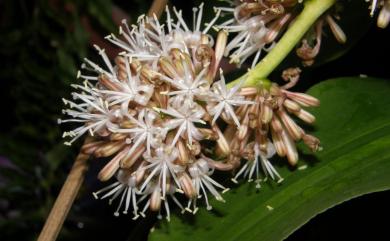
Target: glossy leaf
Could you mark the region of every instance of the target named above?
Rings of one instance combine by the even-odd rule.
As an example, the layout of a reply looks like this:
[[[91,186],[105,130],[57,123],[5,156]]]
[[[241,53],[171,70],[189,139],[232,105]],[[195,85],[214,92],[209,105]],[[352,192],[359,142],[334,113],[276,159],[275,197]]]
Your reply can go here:
[[[340,78],[323,82],[313,87],[309,93],[321,99],[321,107],[311,110],[317,117],[317,122],[312,132],[321,139],[324,150],[314,155],[310,154],[308,150],[302,148],[301,159],[297,169],[293,170],[283,163],[278,168],[286,180],[281,184],[263,183],[260,191],[256,192],[253,183],[243,183],[224,195],[226,203],[213,202],[214,208],[212,212],[207,212],[204,207],[196,216],[174,216],[170,223],[161,222],[151,234],[149,240],[153,241],[176,240],[222,240],[226,241],[241,240],[282,240],[317,214],[342,202],[367,193],[390,189],[390,107],[390,83],[384,80],[369,78]]]

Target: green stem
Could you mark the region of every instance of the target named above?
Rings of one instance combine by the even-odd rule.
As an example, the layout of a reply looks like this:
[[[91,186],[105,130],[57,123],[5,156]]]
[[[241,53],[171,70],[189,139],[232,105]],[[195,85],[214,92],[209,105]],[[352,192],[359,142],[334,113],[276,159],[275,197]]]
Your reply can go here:
[[[306,0],[302,11],[275,46],[255,67],[246,74],[227,85],[231,87],[238,83],[243,78],[247,78],[242,86],[256,86],[258,85],[269,86],[270,84],[267,78],[270,73],[283,61],[301,39],[308,30],[322,14],[334,4],[337,0]]]

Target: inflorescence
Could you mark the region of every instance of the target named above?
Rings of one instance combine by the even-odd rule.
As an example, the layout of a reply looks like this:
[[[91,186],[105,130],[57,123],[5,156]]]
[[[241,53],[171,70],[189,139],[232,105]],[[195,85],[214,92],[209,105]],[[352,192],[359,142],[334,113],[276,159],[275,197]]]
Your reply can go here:
[[[215,170],[233,172],[233,183],[242,178],[255,182],[257,188],[268,178],[280,183],[283,179],[271,162],[274,155],[286,158],[291,165],[295,165],[299,159],[295,143],[301,140],[314,152],[321,147],[318,138],[306,133],[293,119],[297,118],[311,125],[316,118],[303,107],[318,106],[320,101],[304,93],[296,93],[288,90],[292,85],[279,86],[274,83],[243,88],[243,80],[231,88],[227,87],[223,71],[219,68],[222,58],[229,55],[232,61],[240,65],[253,54],[253,64],[258,62],[262,50],[270,49],[281,31],[297,16],[295,8],[301,1],[289,0],[266,0],[262,1],[248,1],[231,8],[216,8],[215,17],[207,24],[203,24],[203,5],[193,9],[193,26],[186,25],[181,11],[166,9],[166,20],[163,24],[155,17],[140,16],[136,25],[129,26],[125,20],[119,30],[119,36],[109,35],[106,39],[123,50],[112,62],[99,46],[94,46],[101,57],[102,66],[86,58],[77,76],[84,82],[73,86],[72,100],[62,99],[67,108],[63,112],[70,118],[60,119],[59,123],[71,122],[78,125],[75,129],[65,132],[63,136],[69,138],[68,146],[87,133],[93,139],[84,145],[81,151],[97,158],[105,157],[110,159],[97,176],[102,181],[117,180],[92,194],[98,199],[109,199],[109,203],[117,201],[118,205],[114,215],[131,212],[135,218],[144,216],[148,209],[159,212],[163,209],[168,220],[170,216],[170,205],[174,204],[184,211],[197,213],[198,203],[202,200],[210,210],[209,194],[220,201],[224,201],[222,194],[229,189],[211,177]],[[296,82],[300,69],[289,69],[286,78]],[[233,13],[232,19],[216,25],[218,18],[227,12]],[[215,40],[209,33],[213,28],[219,30]],[[228,32],[234,36],[228,41]],[[183,196],[188,200],[182,204]]]

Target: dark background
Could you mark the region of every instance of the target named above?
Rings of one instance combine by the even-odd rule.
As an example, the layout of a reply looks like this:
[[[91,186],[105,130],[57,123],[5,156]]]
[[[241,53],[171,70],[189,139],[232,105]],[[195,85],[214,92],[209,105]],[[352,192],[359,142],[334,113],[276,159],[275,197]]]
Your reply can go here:
[[[95,52],[90,47],[92,43],[103,44],[102,38],[110,32],[116,32],[116,26],[122,18],[135,19],[140,14],[146,12],[151,4],[150,0],[103,1],[75,1],[52,0],[48,1],[30,0],[2,0],[0,4],[0,53],[1,57],[0,78],[0,205],[0,240],[5,241],[33,240],[35,239],[77,153],[77,145],[70,148],[63,146],[61,137],[62,127],[57,126],[56,119],[61,116],[62,103],[61,98],[70,96],[70,84],[75,82],[75,74],[85,56],[97,59]],[[388,191],[363,196],[337,206],[316,217],[293,234],[286,240],[347,240],[368,238],[368,240],[389,240],[388,225],[390,196]],[[145,240],[148,230],[153,224],[156,218],[152,217],[134,222],[127,215],[117,218],[112,215],[112,208],[104,202],[93,200],[90,193],[102,186],[96,179],[96,174],[103,163],[98,160],[92,162],[80,196],[76,202],[62,230],[59,240]],[[351,28],[359,39],[348,39],[354,44],[348,52],[341,57],[329,63],[320,63],[316,66],[305,71],[299,84],[295,88],[302,91],[319,82],[333,77],[365,75],[390,79],[389,67],[390,41],[389,29],[380,30],[373,24],[366,29],[358,20]],[[184,16],[191,16],[191,9],[200,2],[174,0],[172,4],[188,13]],[[110,48],[109,54],[114,55],[117,49]],[[273,76],[278,80],[280,72]]]

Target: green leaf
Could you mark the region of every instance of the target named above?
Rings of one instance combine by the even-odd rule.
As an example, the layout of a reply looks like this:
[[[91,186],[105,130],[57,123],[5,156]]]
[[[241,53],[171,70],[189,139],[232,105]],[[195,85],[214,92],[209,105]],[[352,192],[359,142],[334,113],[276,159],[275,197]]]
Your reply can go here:
[[[303,149],[299,166],[308,168],[299,168],[292,170],[284,164],[277,168],[286,180],[280,185],[263,183],[261,190],[256,192],[253,183],[244,183],[224,195],[226,203],[213,202],[214,210],[208,213],[204,208],[194,216],[174,216],[170,223],[162,222],[150,235],[149,241],[186,240],[191,236],[191,240],[222,240],[226,241],[235,240],[282,240],[317,214],[342,202],[367,193],[385,190],[390,188],[390,105],[390,83],[383,80],[371,78],[339,78],[320,83],[309,90],[310,94],[317,97],[321,100],[321,107],[311,110],[317,117],[317,122],[312,132],[321,139],[324,150],[314,155]]]

